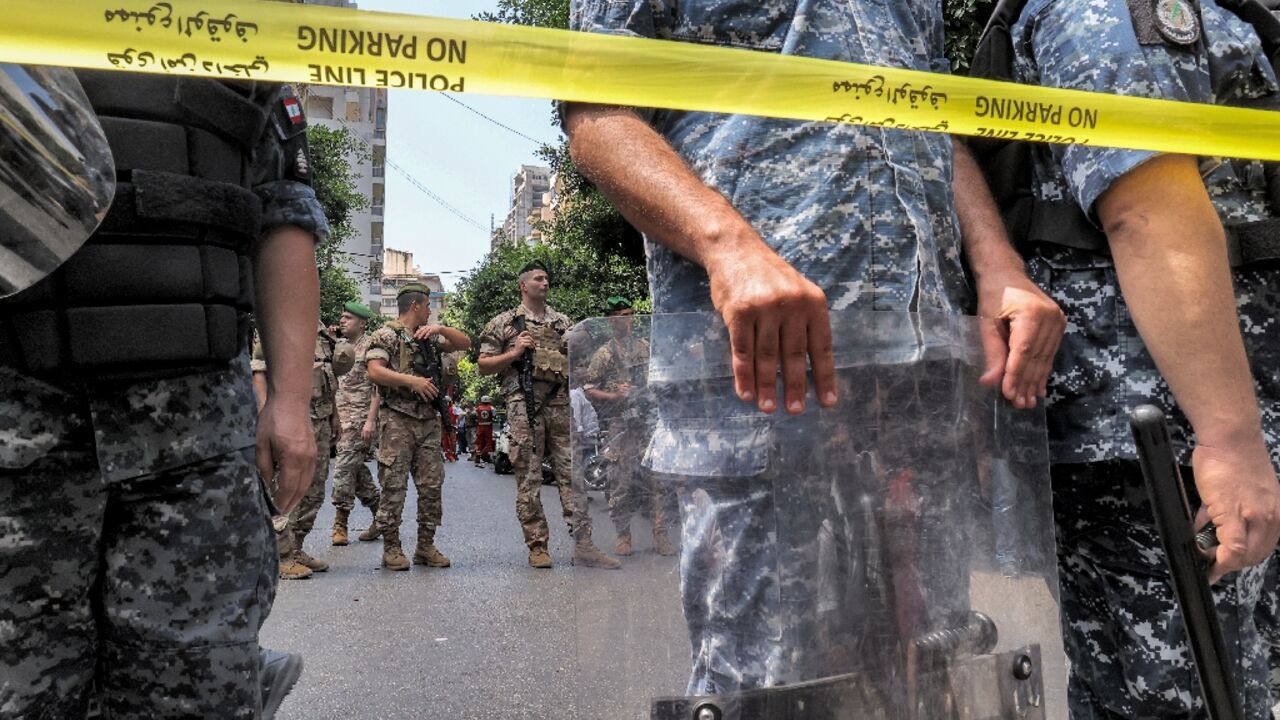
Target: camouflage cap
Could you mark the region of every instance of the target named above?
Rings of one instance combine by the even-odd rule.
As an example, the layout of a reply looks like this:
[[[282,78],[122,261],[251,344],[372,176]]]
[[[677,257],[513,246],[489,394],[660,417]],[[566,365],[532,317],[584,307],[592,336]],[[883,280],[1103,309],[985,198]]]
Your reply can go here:
[[[408,283],[400,288],[397,294],[397,297],[403,296],[405,293],[416,292],[430,295],[431,291],[428,287],[420,283]]]
[[[363,319],[367,320],[371,318],[373,313],[370,308],[363,304],[355,301],[350,301],[344,304],[344,309],[351,314]]]

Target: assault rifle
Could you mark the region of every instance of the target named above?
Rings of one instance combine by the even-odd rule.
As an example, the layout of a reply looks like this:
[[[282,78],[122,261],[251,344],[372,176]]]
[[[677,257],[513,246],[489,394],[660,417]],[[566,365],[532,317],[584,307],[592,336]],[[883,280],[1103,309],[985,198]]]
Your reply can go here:
[[[518,374],[518,386],[525,399],[525,405],[531,432],[538,411],[535,407],[536,397],[534,388],[533,369],[533,349],[528,347],[514,363]],[[527,325],[523,315],[516,315],[513,322],[513,327],[519,335],[527,331]]]
[[[1242,720],[1244,716],[1239,695],[1227,665],[1225,646],[1207,576],[1209,561],[1203,552],[1204,546],[1214,544],[1213,534],[1204,532],[1198,536],[1193,527],[1194,518],[1171,443],[1164,413],[1154,405],[1144,405],[1131,412],[1130,423],[1157,527],[1168,563],[1178,605],[1183,616],[1193,658],[1210,720]]]
[[[442,362],[439,350],[428,341],[418,341],[406,332],[413,351],[409,358],[415,374],[430,379],[437,388],[437,395],[431,403],[446,423],[452,423],[448,415],[448,406],[446,402]]]

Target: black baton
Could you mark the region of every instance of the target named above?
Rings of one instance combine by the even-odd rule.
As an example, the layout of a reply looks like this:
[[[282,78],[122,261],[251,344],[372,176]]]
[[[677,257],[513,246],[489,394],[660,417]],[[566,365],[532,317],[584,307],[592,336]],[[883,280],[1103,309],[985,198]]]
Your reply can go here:
[[[1241,699],[1227,665],[1225,646],[1207,575],[1209,563],[1197,541],[1193,515],[1172,446],[1164,413],[1154,405],[1144,405],[1131,412],[1130,421],[1158,532],[1166,555],[1178,605],[1182,613],[1192,654],[1210,720],[1244,720]]]

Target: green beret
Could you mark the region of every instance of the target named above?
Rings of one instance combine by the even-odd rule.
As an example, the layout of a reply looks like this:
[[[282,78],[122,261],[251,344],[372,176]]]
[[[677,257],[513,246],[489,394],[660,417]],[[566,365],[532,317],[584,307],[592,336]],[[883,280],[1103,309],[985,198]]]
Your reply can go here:
[[[612,296],[606,299],[606,305],[609,311],[617,311],[632,308],[632,304],[627,298],[620,296]]]
[[[540,270],[549,274],[549,272],[545,265],[539,260],[533,260],[521,268],[519,275],[523,275],[534,270]]]
[[[350,301],[344,304],[344,309],[351,314],[366,320],[370,319],[373,313],[370,308],[363,304],[355,301]]]
[[[428,287],[420,283],[409,283],[398,289],[397,298],[407,293],[414,292],[422,293],[430,296],[431,291]]]

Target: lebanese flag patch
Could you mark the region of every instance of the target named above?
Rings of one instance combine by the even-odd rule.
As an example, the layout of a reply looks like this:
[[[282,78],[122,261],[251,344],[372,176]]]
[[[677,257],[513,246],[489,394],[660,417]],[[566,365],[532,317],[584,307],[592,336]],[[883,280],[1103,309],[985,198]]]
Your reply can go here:
[[[301,124],[303,120],[301,105],[296,97],[288,97],[283,99],[283,106],[292,124]]]

